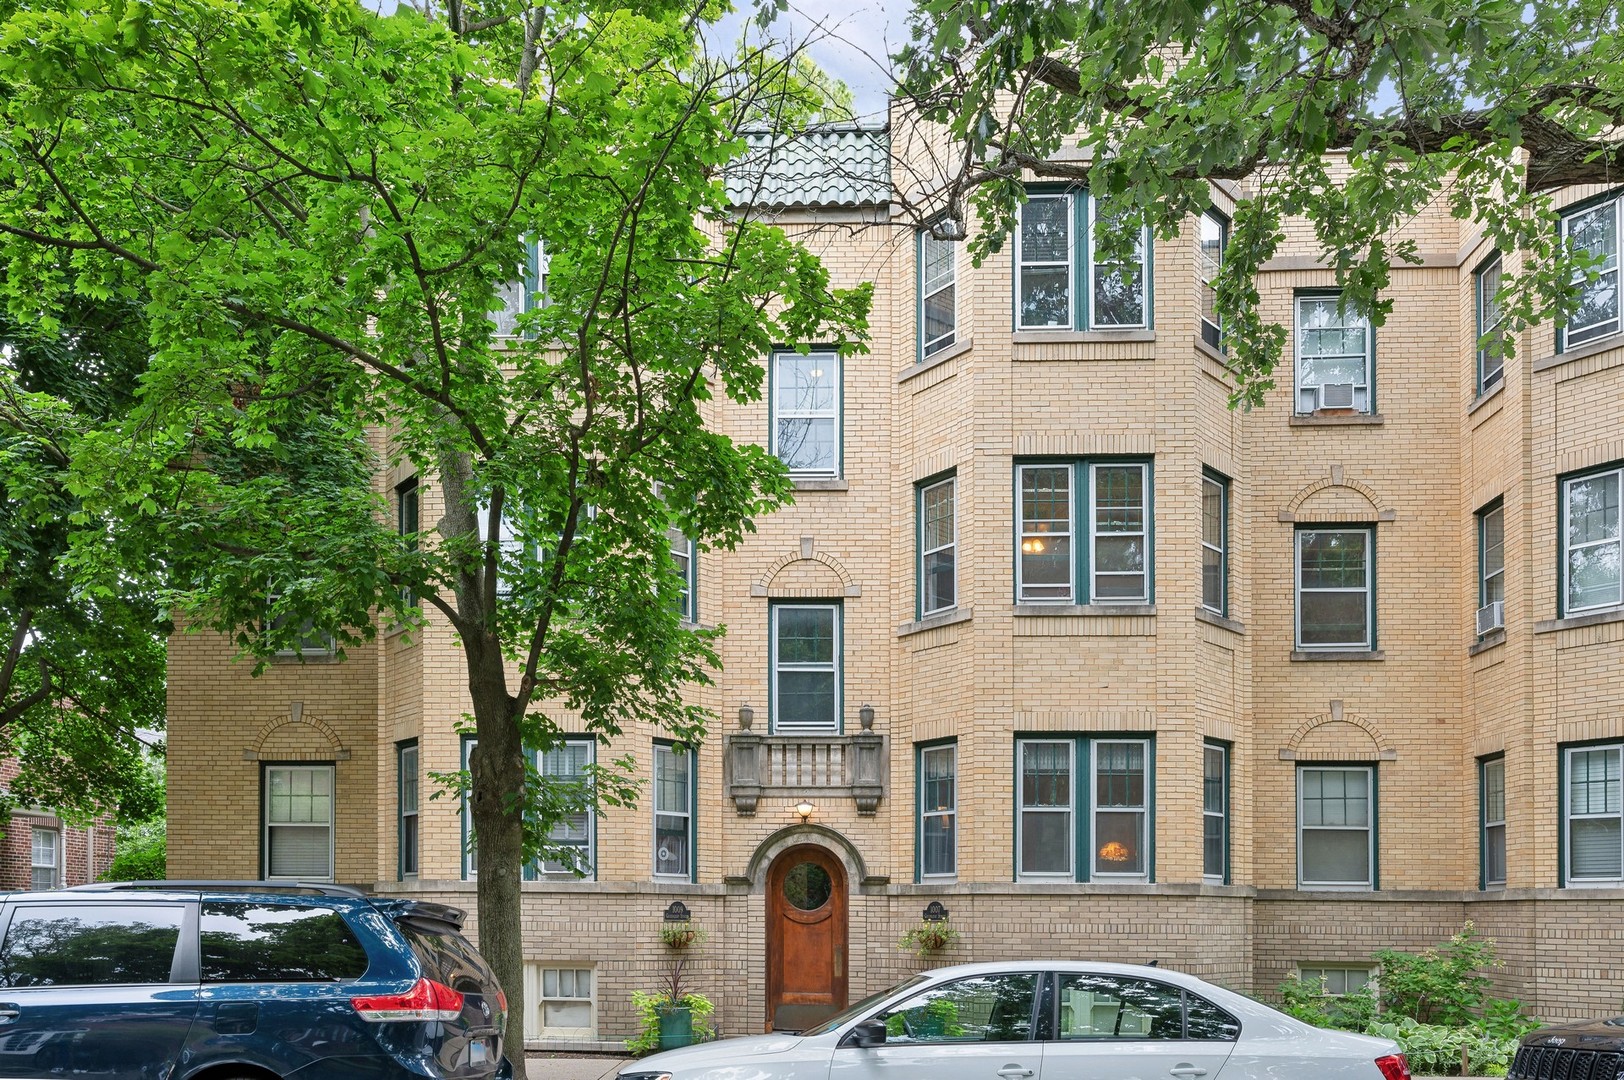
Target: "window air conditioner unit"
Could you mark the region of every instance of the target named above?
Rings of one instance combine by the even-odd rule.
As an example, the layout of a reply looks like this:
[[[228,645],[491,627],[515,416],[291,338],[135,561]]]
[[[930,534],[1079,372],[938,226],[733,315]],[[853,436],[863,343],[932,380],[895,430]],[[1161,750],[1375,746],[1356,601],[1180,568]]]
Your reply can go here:
[[[1349,409],[1354,407],[1354,383],[1336,383],[1334,384],[1324,384],[1320,387],[1318,404],[1320,409]]]
[[[1495,601],[1477,610],[1476,621],[1477,632],[1480,636],[1504,627],[1504,601]]]

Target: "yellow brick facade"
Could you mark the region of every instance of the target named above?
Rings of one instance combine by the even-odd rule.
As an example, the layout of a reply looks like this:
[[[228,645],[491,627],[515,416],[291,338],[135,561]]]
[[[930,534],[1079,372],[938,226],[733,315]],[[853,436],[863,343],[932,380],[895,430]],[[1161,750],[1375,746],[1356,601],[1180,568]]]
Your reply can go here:
[[[843,365],[840,479],[807,484],[734,553],[698,555],[698,622],[728,627],[717,685],[695,694],[719,719],[697,755],[694,882],[654,881],[652,808],[605,812],[595,824],[594,880],[527,882],[524,929],[531,962],[595,971],[595,1038],[612,1041],[632,1031],[631,989],[656,989],[666,957],[657,937],[664,907],[680,898],[710,934],[688,971],[730,1035],[760,1030],[766,1018],[766,871],[773,855],[798,840],[830,848],[847,868],[852,1000],[923,964],[895,944],[929,900],[942,900],[962,938],[943,960],[1059,955],[1160,962],[1264,994],[1299,965],[1362,964],[1376,948],[1433,945],[1470,919],[1502,944],[1498,986],[1548,1019],[1614,1009],[1624,991],[1623,888],[1563,888],[1560,746],[1624,738],[1624,608],[1571,619],[1558,615],[1559,476],[1624,459],[1624,337],[1559,353],[1551,326],[1525,332],[1499,386],[1480,396],[1474,368],[1474,271],[1491,252],[1476,230],[1432,206],[1409,226],[1423,265],[1393,270],[1394,312],[1376,331],[1371,412],[1295,417],[1290,355],[1263,409],[1230,411],[1221,355],[1200,342],[1197,222],[1153,248],[1153,327],[1136,331],[1012,331],[1012,244],[977,269],[959,257],[956,345],[918,363],[916,237],[879,208],[784,212],[779,222],[821,254],[837,284],[875,283],[871,351]],[[459,768],[465,670],[449,630],[434,616],[414,641],[394,633],[338,662],[279,663],[255,681],[221,638],[182,634],[170,644],[170,873],[177,877],[258,877],[263,871],[262,774],[268,763],[332,762],[336,773],[335,878],[474,906],[458,806],[429,796],[428,774]],[[1152,604],[1055,608],[1016,603],[1016,464],[1098,458],[1149,461],[1154,488]],[[1145,736],[1153,759],[1150,874],[1143,884],[1016,882],[1018,736]],[[840,603],[842,732],[853,737],[867,703],[885,750],[877,812],[813,784],[767,789],[750,815],[730,795],[740,706],[754,707],[753,735],[769,735],[769,619],[773,602],[795,598]],[[1335,658],[1296,648],[1295,536],[1299,525],[1368,527],[1374,537],[1375,649]],[[1377,777],[1375,889],[1332,891],[1299,888],[1298,769],[1320,762],[1369,766]],[[916,484],[949,472],[956,477],[958,605],[947,615],[917,620]],[[948,738],[957,745],[956,873],[951,881],[918,884],[916,747]],[[1227,616],[1200,615],[1202,470],[1229,477]],[[1480,888],[1479,762],[1502,753],[1507,768],[1507,887]],[[1211,739],[1229,747],[1228,884],[1203,880],[1203,747]],[[1505,629],[1478,640],[1478,511],[1497,498],[1505,508]],[[1295,296],[1333,283],[1300,229],[1259,281],[1266,316],[1293,327]],[[421,874],[398,881],[397,743],[421,746]],[[724,408],[713,422],[737,440],[767,442],[769,405]],[[633,728],[599,756],[632,754],[648,773],[655,732]],[[439,515],[437,488],[425,478],[420,519],[428,529]],[[816,806],[807,824],[792,809],[803,797]]]

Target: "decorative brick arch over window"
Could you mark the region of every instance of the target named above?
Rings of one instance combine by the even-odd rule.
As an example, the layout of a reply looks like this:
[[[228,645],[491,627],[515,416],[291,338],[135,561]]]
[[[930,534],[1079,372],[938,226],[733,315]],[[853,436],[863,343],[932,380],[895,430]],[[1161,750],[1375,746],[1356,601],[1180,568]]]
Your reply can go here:
[[[841,562],[829,553],[816,551],[813,537],[802,537],[799,549],[781,557],[751,584],[751,596],[775,599],[846,597],[859,597],[862,589]]]
[[[1333,465],[1329,475],[1308,485],[1297,492],[1279,514],[1280,522],[1350,523],[1389,522],[1397,519],[1396,509],[1388,506],[1371,487],[1359,481],[1347,478],[1341,465]]]
[[[1342,700],[1331,700],[1329,711],[1306,720],[1297,728],[1279,754],[1280,760],[1311,761],[1330,761],[1397,760],[1397,752],[1383,732],[1368,719],[1345,711]]]
[[[279,761],[323,761],[348,760],[351,751],[344,747],[336,731],[323,720],[305,713],[302,702],[291,702],[289,711],[266,722],[260,727],[253,741],[243,752],[243,759],[249,761],[261,760],[265,755],[264,748],[274,734],[290,725],[300,725],[319,736],[324,745],[305,751],[286,752],[279,750],[272,756]],[[308,734],[301,732],[306,742],[311,741]]]

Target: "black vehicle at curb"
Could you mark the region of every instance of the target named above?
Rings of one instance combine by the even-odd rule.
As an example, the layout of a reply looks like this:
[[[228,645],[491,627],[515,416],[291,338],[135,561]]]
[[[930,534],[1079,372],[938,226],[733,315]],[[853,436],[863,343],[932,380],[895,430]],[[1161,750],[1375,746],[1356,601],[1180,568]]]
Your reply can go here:
[[[0,1077],[79,1076],[113,1080],[511,1080],[502,1042],[508,1004],[488,965],[460,931],[465,913],[454,907],[409,899],[373,896],[345,886],[283,882],[156,881],[99,884],[56,891],[0,894]]]
[[[1507,1074],[1508,1080],[1615,1080],[1624,1074],[1624,1016],[1541,1028],[1524,1037]]]

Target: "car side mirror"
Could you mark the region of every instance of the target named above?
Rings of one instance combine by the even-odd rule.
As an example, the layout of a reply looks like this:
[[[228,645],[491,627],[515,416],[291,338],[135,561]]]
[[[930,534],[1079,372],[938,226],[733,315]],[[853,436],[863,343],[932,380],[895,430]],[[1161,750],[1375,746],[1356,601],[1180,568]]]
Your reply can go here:
[[[875,1019],[862,1022],[853,1027],[842,1040],[841,1045],[845,1047],[870,1048],[884,1044],[887,1038],[887,1027],[884,1020]]]

